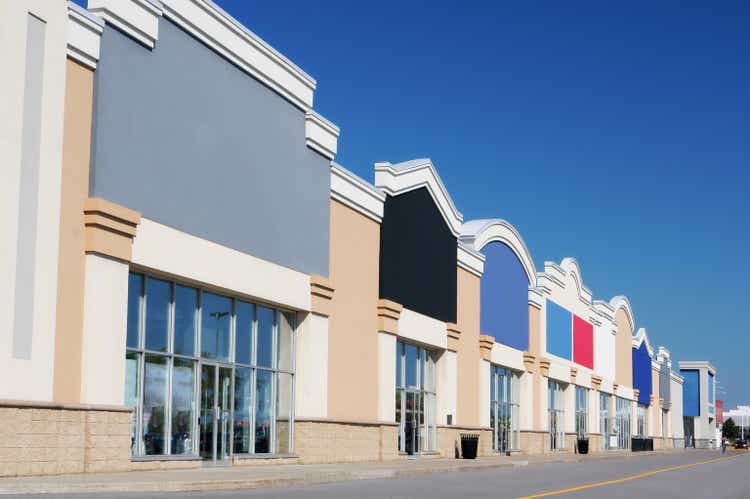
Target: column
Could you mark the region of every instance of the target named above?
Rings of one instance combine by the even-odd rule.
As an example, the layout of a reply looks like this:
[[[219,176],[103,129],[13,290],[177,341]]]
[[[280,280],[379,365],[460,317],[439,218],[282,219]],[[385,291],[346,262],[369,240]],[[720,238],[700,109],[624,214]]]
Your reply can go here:
[[[396,362],[396,350],[399,318],[403,307],[399,304],[388,300],[381,299],[378,303],[377,311],[378,319],[378,420],[391,422],[395,420]]]
[[[490,401],[489,397],[490,391],[491,353],[494,342],[494,337],[487,335],[480,335],[479,341],[480,353],[480,426],[486,427],[490,427]]]
[[[89,198],[84,205],[85,249],[84,312],[81,369],[81,403],[120,406],[124,405],[125,379],[125,357],[127,318],[129,264],[132,256],[132,244],[140,219],[140,213],[101,199]]]
[[[299,332],[297,336],[296,361],[295,411],[296,417],[308,417],[323,418],[327,417],[328,371],[328,325],[334,291],[334,287],[328,279],[320,276],[312,275],[310,279],[311,305],[311,311],[301,317]]]

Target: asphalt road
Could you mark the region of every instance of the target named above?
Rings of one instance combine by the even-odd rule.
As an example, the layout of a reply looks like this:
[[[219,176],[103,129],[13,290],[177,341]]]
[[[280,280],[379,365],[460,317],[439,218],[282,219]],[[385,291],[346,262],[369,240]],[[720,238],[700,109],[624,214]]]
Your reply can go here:
[[[408,498],[453,499],[484,498],[503,499],[532,498],[536,495],[584,486],[595,485],[591,488],[569,491],[543,497],[629,499],[642,498],[677,499],[750,499],[750,454],[745,453],[722,455],[717,452],[687,452],[676,454],[652,455],[640,457],[595,460],[582,463],[560,463],[538,464],[521,467],[422,475],[407,478],[362,480],[304,487],[207,493],[109,494],[105,496],[120,499],[142,499],[149,498],[172,499],[187,497],[192,499],[215,498],[227,499],[244,498],[314,499],[357,498]],[[87,499],[100,496],[96,494],[82,494],[69,497]],[[48,497],[23,495],[22,498]]]

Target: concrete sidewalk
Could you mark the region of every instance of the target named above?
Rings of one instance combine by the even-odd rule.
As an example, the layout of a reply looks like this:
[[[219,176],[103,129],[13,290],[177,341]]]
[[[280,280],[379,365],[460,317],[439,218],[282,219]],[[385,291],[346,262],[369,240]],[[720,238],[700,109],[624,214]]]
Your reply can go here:
[[[480,470],[501,467],[508,467],[560,462],[583,462],[589,460],[614,459],[646,459],[650,456],[671,453],[694,452],[689,450],[671,450],[665,451],[638,453],[613,451],[589,455],[561,454],[526,456],[494,456],[474,460],[440,459],[421,459],[384,462],[326,464],[322,465],[300,465],[213,467],[185,470],[127,472],[121,473],[97,473],[35,477],[0,478],[0,494],[114,492],[176,492],[232,490],[297,486],[356,480],[404,477],[422,474]]]

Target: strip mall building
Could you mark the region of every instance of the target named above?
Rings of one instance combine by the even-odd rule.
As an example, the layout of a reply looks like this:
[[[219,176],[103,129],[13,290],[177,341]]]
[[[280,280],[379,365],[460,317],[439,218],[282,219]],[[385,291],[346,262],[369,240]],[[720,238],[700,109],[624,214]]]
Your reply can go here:
[[[651,437],[657,449],[683,446],[683,377],[673,371],[669,350],[652,346],[625,296],[599,301],[585,285],[580,264],[571,258],[536,266],[518,230],[503,219],[465,220],[429,159],[375,163],[373,185],[334,162],[339,129],[312,109],[316,81],[209,0],[89,0],[89,10],[55,0],[27,0],[0,4],[3,55],[0,214],[8,243],[0,246],[0,265],[5,277],[0,308],[0,475],[195,467],[206,461],[237,464],[339,462],[456,455],[460,433],[479,433],[479,454],[574,452],[577,438],[588,438],[590,453],[630,448],[632,437]]]

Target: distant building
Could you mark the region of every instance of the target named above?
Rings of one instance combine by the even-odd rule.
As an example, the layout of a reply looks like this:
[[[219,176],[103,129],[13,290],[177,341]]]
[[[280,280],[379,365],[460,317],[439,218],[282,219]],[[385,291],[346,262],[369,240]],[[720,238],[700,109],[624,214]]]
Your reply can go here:
[[[684,380],[683,387],[683,416],[685,443],[686,447],[707,448],[715,447],[717,442],[716,429],[715,386],[715,377],[716,371],[712,364],[706,361],[684,361],[679,363],[679,371]]]
[[[723,425],[724,421],[723,408],[724,408],[722,400],[717,399],[715,404],[716,414],[716,425],[717,427],[721,427]]]

